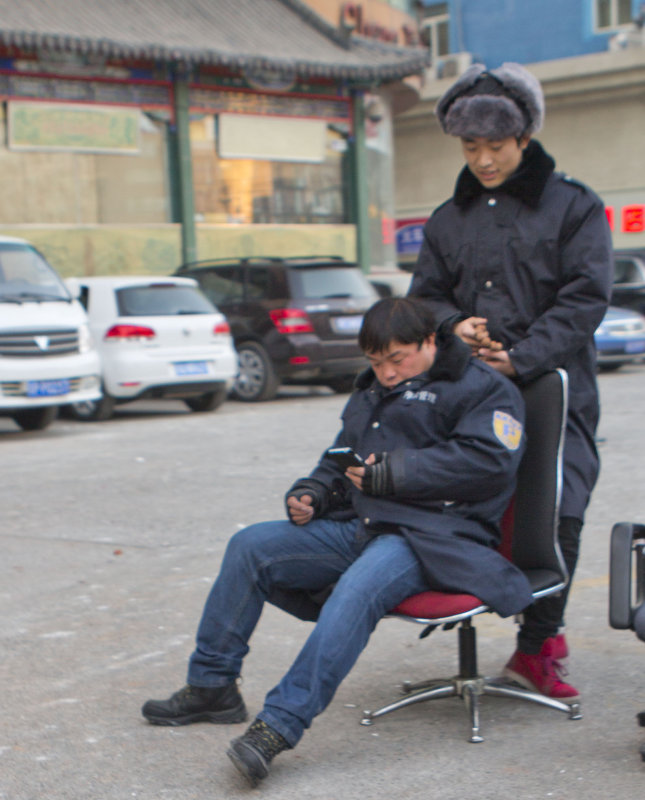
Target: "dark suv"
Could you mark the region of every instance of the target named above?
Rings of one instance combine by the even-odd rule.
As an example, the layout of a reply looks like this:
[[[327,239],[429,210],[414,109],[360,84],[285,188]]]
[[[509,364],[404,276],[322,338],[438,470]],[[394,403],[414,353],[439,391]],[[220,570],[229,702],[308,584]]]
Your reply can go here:
[[[232,391],[239,399],[247,401],[268,400],[275,396],[280,383],[323,384],[339,392],[350,391],[356,375],[366,364],[356,340],[364,312],[379,298],[377,293],[357,265],[336,257],[254,258],[207,260],[182,265],[174,274],[196,278],[202,290],[228,318],[239,358],[239,374]]]
[[[614,279],[611,303],[613,305],[632,309],[645,315],[645,249],[623,249],[614,251]]]

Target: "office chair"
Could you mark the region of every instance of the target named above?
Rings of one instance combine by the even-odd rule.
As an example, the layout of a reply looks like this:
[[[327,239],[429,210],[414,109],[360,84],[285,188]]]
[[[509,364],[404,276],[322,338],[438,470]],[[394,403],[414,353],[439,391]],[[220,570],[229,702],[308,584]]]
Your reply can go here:
[[[568,576],[558,543],[559,506],[562,484],[562,454],[567,411],[567,373],[560,369],[545,374],[525,386],[522,391],[526,408],[525,426],[527,445],[519,468],[516,491],[502,522],[502,543],[499,550],[525,573],[532,588],[534,600],[559,592],[567,585]],[[361,724],[370,726],[378,717],[413,704],[444,697],[458,696],[463,699],[470,716],[470,742],[482,742],[479,720],[479,698],[484,695],[522,699],[564,712],[572,719],[581,719],[579,703],[564,703],[498,678],[483,677],[478,673],[476,635],[473,618],[482,613],[495,613],[474,595],[427,591],[406,599],[387,615],[426,626],[421,639],[439,626],[448,629],[458,625],[458,673],[453,677],[403,685],[403,697],[375,711],[365,711]]]
[[[612,628],[633,630],[641,641],[645,642],[645,525],[625,522],[614,524],[611,533],[610,550],[609,621]],[[645,726],[645,710],[636,715],[640,726]],[[641,758],[645,762],[645,742],[640,749]]]

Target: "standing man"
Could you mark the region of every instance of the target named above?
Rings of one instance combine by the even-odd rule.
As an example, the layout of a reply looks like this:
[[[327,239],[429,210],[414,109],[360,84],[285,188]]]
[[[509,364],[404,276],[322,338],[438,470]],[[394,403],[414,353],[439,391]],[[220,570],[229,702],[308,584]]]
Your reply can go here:
[[[569,373],[569,406],[564,453],[564,478],[559,527],[560,546],[571,578],[575,569],[584,514],[600,468],[594,438],[599,416],[594,331],[603,318],[610,295],[612,268],[612,242],[602,202],[588,187],[554,170],[555,162],[531,136],[541,128],[545,102],[539,81],[519,64],[509,63],[491,71],[479,63],[469,68],[439,100],[436,111],[444,133],[460,138],[466,165],[458,177],[453,197],[437,209],[427,222],[410,293],[427,299],[437,318],[438,330],[455,332],[486,363],[522,384],[553,368],[564,367]],[[578,690],[564,681],[561,661],[569,654],[562,628],[568,591],[539,601],[525,611],[515,652],[505,667],[505,675],[527,687],[564,702],[578,700]]]

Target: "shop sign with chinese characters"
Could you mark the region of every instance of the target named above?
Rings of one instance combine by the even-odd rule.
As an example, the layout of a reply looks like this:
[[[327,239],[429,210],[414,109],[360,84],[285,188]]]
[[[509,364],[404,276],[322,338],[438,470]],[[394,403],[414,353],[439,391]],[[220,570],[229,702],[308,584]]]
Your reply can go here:
[[[612,232],[618,231],[622,233],[641,233],[645,232],[645,204],[631,204],[622,206],[617,214],[615,207],[611,205],[606,206],[606,212],[608,221]]]

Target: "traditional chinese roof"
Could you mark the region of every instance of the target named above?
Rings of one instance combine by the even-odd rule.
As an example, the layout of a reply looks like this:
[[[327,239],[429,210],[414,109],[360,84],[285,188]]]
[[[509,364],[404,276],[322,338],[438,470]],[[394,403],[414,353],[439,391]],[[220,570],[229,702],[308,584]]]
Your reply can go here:
[[[390,82],[420,72],[428,65],[428,53],[425,49],[396,46],[357,36],[348,36],[316,15],[302,0],[19,0],[0,0],[0,44],[30,52],[90,54],[110,58],[218,66],[234,69],[265,70],[269,69],[303,78],[323,77],[358,82]]]

